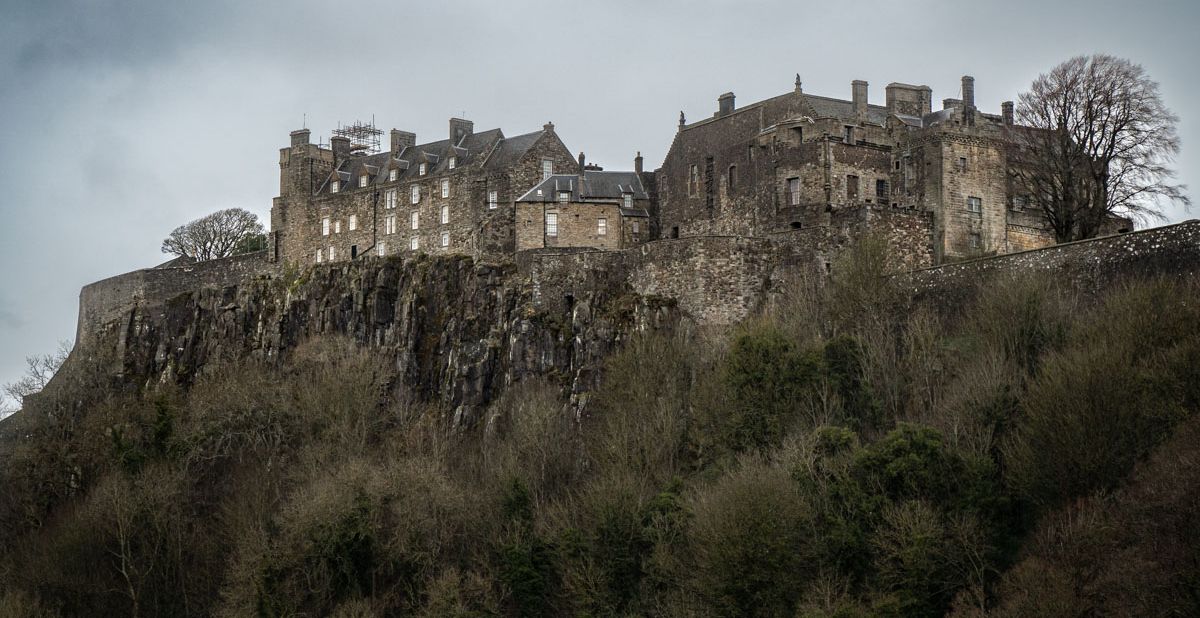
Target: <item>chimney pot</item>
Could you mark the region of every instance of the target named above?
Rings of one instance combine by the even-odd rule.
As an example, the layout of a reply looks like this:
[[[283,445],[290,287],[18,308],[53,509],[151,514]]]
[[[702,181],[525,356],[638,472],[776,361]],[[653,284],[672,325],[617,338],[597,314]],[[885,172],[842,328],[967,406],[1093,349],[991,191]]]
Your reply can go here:
[[[726,116],[735,110],[735,94],[732,92],[727,92],[719,96],[718,101],[718,116]]]
[[[634,158],[635,172],[639,175],[643,173],[643,158],[639,150]]]

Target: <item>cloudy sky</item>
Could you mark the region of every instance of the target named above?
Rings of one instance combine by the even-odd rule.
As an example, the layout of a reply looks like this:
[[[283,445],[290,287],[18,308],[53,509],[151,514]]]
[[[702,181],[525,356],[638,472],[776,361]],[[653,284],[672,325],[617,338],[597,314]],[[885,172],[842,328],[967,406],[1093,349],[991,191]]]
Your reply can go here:
[[[807,92],[849,98],[851,79],[867,79],[872,103],[883,103],[883,86],[892,81],[930,85],[936,100],[958,96],[960,75],[975,75],[977,103],[992,113],[1042,72],[1070,56],[1104,51],[1141,63],[1159,83],[1167,104],[1179,114],[1184,148],[1177,164],[1182,182],[1200,187],[1200,121],[1198,80],[1200,4],[1192,0],[1164,1],[1005,2],[726,0],[373,2],[96,0],[0,0],[0,376],[0,383],[19,377],[27,355],[49,352],[74,334],[79,287],[91,281],[164,261],[159,242],[175,226],[219,208],[244,207],[267,219],[278,184],[277,150],[303,122],[322,140],[337,123],[374,117],[378,127],[416,131],[420,142],[444,137],[449,116],[464,114],[480,130],[499,126],[510,135],[533,131],[552,120],[569,148],[608,168],[630,168],[637,149],[656,168],[672,139],[680,109],[692,120],[712,115],[718,93],[733,90],[740,105],[788,91],[798,71]],[[1196,216],[1170,208],[1168,221]]]

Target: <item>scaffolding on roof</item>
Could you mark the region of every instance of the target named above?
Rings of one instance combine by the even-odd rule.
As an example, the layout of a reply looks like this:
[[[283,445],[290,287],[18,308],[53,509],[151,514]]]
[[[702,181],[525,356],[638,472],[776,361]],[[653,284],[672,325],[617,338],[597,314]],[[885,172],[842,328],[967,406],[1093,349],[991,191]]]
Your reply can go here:
[[[339,122],[338,128],[332,131],[333,136],[345,137],[350,140],[350,147],[352,152],[361,152],[367,154],[374,154],[381,151],[381,138],[383,131],[376,128],[373,117],[370,123],[359,121],[344,126]]]

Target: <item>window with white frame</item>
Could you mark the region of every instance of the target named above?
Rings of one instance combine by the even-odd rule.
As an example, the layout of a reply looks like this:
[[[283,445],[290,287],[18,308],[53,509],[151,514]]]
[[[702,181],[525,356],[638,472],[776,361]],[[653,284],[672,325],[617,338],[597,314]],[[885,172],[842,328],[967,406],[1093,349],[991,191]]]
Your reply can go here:
[[[396,207],[397,203],[397,191],[394,189],[390,189],[385,192],[385,208],[392,209]]]
[[[322,236],[328,236],[330,233],[330,217],[324,217],[321,221]]]
[[[449,224],[449,215],[450,211],[448,205],[442,205],[440,211],[440,224]]]
[[[546,236],[557,236],[558,228],[558,217],[557,213],[547,213],[545,217],[545,232]]]
[[[557,195],[557,201],[560,203],[570,203],[571,191],[559,191]]]
[[[386,244],[383,242],[379,242],[376,247],[377,255],[383,257],[381,256],[386,256]]]
[[[448,169],[452,169],[451,170],[456,168],[456,157],[451,157],[449,158],[448,163]]]
[[[366,173],[359,176],[359,187],[366,187],[369,181],[369,177]]]
[[[413,185],[411,188],[411,204],[418,204],[420,201],[420,189],[419,185]]]
[[[981,198],[972,196],[967,198],[967,210],[972,213],[982,213],[982,205]]]
[[[607,235],[607,219],[602,217],[597,219],[597,234],[601,236]]]
[[[440,237],[440,241],[441,247],[448,247],[450,244],[450,235],[448,231],[443,231]]]
[[[427,164],[425,163],[420,163],[419,166],[419,175],[426,175],[427,171]]]
[[[632,232],[634,235],[638,235],[640,231],[640,223],[637,221],[633,221],[632,224]]]
[[[385,234],[394,234],[396,231],[396,215],[387,215],[385,218],[385,228],[384,230]]]
[[[335,220],[334,223],[334,230],[333,230],[335,234],[340,234],[341,232],[341,221],[339,220]]]
[[[410,238],[410,243],[409,243],[411,251],[415,251],[419,249],[419,239],[416,235]]]
[[[330,185],[330,193],[338,193],[340,188],[340,182],[337,180],[333,180]]]
[[[496,209],[498,206],[498,192],[495,190],[489,190],[488,193],[488,209]]]
[[[419,230],[419,211],[414,210],[410,214],[410,229],[415,230]]]
[[[335,247],[331,246],[328,249],[328,260],[332,262],[336,259],[336,251]]]
[[[787,181],[788,205],[795,206],[800,205],[801,197],[801,183],[800,178],[796,177],[786,179]]]
[[[398,170],[396,169],[389,170],[388,179],[390,181],[396,181],[398,177]]]
[[[447,179],[443,179],[441,182],[441,198],[448,198],[450,193],[450,181]]]
[[[357,217],[354,213],[348,216],[348,230],[353,231],[357,229]]]
[[[323,262],[324,254],[322,250],[317,248],[316,253],[316,263],[321,263]]]
[[[546,159],[542,161],[542,165],[543,181],[549,179],[553,174],[553,164],[552,160]]]
[[[624,207],[630,210],[633,206],[633,197],[631,193],[623,193],[623,199]]]

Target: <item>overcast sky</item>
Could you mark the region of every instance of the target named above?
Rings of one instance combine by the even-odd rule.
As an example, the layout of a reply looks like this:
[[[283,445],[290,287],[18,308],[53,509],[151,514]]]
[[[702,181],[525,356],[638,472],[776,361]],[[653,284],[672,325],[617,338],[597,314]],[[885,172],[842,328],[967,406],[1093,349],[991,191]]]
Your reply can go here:
[[[506,1],[374,2],[95,0],[0,1],[0,354],[0,384],[20,377],[26,355],[52,352],[60,340],[74,338],[79,287],[89,282],[164,261],[159,242],[173,227],[214,210],[242,206],[269,221],[270,203],[278,188],[278,150],[303,122],[323,141],[338,122],[373,118],[379,127],[415,131],[421,143],[446,136],[448,117],[463,114],[481,130],[500,126],[509,136],[536,130],[551,120],[569,148],[610,169],[629,169],[639,149],[649,168],[658,167],[675,131],[680,109],[693,121],[713,114],[719,93],[733,90],[740,105],[789,91],[799,71],[806,92],[849,99],[852,79],[869,80],[871,103],[884,103],[884,86],[891,81],[930,85],[935,101],[958,96],[960,75],[975,75],[977,104],[993,114],[1040,73],[1073,55],[1106,52],[1139,62],[1160,85],[1167,104],[1181,116],[1180,181],[1200,186],[1200,81],[1199,3],[1192,1],[1001,2],[726,0],[548,2]],[[1196,216],[1170,208],[1169,222]]]

